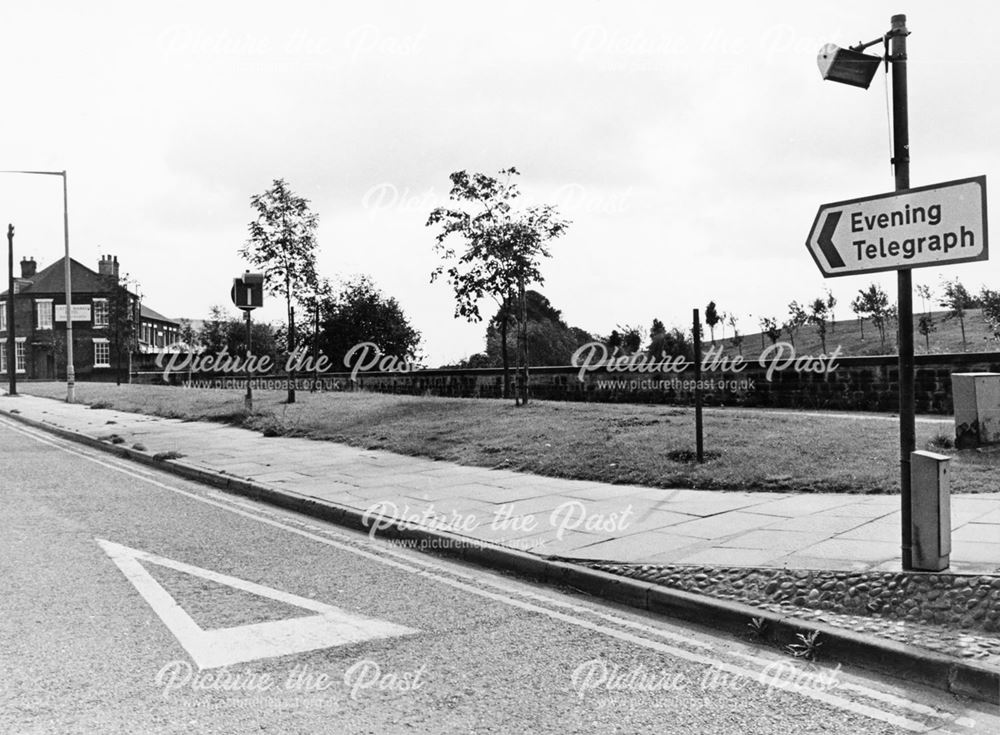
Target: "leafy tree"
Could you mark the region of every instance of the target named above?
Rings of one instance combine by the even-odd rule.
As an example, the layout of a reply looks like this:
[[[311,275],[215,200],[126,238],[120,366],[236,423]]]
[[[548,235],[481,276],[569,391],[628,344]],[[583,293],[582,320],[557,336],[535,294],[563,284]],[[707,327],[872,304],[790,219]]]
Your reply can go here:
[[[949,310],[945,320],[955,318],[959,319],[962,337],[963,351],[967,350],[965,323],[966,310],[976,306],[976,301],[969,293],[959,279],[955,279],[942,283],[943,293],[940,304]]]
[[[621,334],[615,328],[604,341],[609,350],[609,354],[613,354],[621,349],[623,344],[623,339]]]
[[[992,335],[994,341],[1000,342],[1000,291],[988,289],[984,286],[981,290],[979,300],[982,308],[983,316]]]
[[[204,321],[200,330],[194,334],[194,338],[190,341],[185,340],[190,346],[199,345],[206,352],[213,355],[221,354],[225,350],[229,355],[242,356],[246,354],[247,348],[245,319],[242,315],[234,316],[222,306],[213,306],[210,310],[209,318]],[[269,323],[254,321],[251,327],[251,351],[255,356],[269,356],[274,364],[278,363],[279,348],[276,331]]]
[[[864,319],[867,314],[865,299],[864,300],[863,292],[859,292],[859,295],[855,297],[851,303],[851,308],[857,317],[859,322],[862,342],[864,339]]]
[[[769,339],[772,345],[777,342],[781,335],[782,329],[775,318],[767,317],[762,317],[760,320],[760,324],[762,331],[762,337],[765,336]],[[763,348],[763,339],[762,341],[762,350]]]
[[[885,348],[885,338],[887,322],[891,316],[888,296],[878,283],[873,283],[865,290],[859,290],[859,294],[852,303],[852,307],[862,320],[866,317],[870,318],[879,331],[882,347]]]
[[[826,297],[825,301],[826,309],[829,314],[829,319],[831,326],[831,331],[835,332],[836,319],[834,310],[838,302],[830,289],[826,289]]]
[[[704,321],[708,325],[712,341],[714,346],[715,341],[714,334],[714,328],[721,320],[715,301],[710,301],[705,309]]]
[[[928,313],[920,315],[918,322],[918,332],[925,337],[926,353],[930,354],[929,335],[937,329],[932,315]]]
[[[131,355],[138,349],[138,332],[140,321],[140,297],[129,286],[138,291],[138,286],[127,274],[120,277],[116,275],[100,275],[102,291],[107,298],[109,351],[114,357],[116,384],[121,385],[124,371],[130,372]]]
[[[732,329],[733,334],[730,341],[732,346],[738,349],[740,355],[742,355],[742,345],[744,341],[744,337],[739,333],[735,315],[730,313],[728,316],[728,321]]]
[[[570,327],[563,321],[560,311],[554,308],[545,296],[535,290],[528,290],[526,294],[529,353],[532,359],[532,365],[569,365],[571,357],[578,347],[594,340],[590,334],[581,329]],[[502,313],[498,310],[490,322],[487,332],[487,346],[486,355],[490,365],[500,365],[502,361],[499,322]]]
[[[827,301],[822,298],[817,298],[810,304],[810,311],[808,315],[808,321],[816,327],[821,341],[822,351],[825,355],[827,351],[826,341],[828,308]]]
[[[929,335],[936,330],[935,320],[928,309],[928,303],[933,299],[933,293],[931,287],[925,284],[916,286],[916,290],[921,299],[922,309],[922,314],[918,321],[918,332],[925,337],[926,352],[930,354]]]
[[[511,179],[519,173],[514,167],[499,171],[498,178],[481,173],[453,172],[450,177],[452,184],[449,198],[461,207],[436,207],[430,214],[426,226],[441,225],[434,249],[445,262],[432,271],[431,282],[444,274],[454,291],[456,302],[455,316],[480,322],[479,303],[484,296],[494,298],[502,313],[499,323],[504,364],[504,394],[509,395],[509,359],[507,355],[507,326],[511,317],[517,321],[521,371],[520,403],[527,403],[528,380],[527,285],[544,283],[540,268],[541,258],[549,257],[548,242],[564,233],[569,224],[552,206],[531,207],[525,210],[515,210],[513,203],[520,193]],[[453,233],[466,243],[461,254],[445,243]]]
[[[190,319],[180,319],[179,340],[189,348],[194,348],[198,346],[199,342],[198,333],[194,328]]]
[[[784,329],[789,336],[793,348],[795,344],[795,337],[799,329],[808,322],[809,318],[808,313],[798,302],[793,300],[789,305],[789,317],[784,325]]]
[[[333,370],[345,368],[345,357],[354,346],[367,342],[374,343],[384,355],[394,357],[401,361],[415,361],[421,337],[419,332],[413,328],[396,299],[383,294],[368,276],[363,275],[349,281],[325,303],[318,338],[319,351],[331,361]]]
[[[283,179],[274,179],[271,189],[251,197],[251,207],[256,213],[256,219],[249,224],[249,238],[239,252],[251,265],[262,270],[267,291],[273,295],[284,297],[287,311],[287,350],[290,355],[296,351],[295,316],[293,302],[301,302],[302,296],[315,293],[317,281],[315,252],[316,248],[315,232],[318,224],[318,215],[310,211],[308,200],[294,194]],[[290,374],[287,403],[295,403],[294,370]]]

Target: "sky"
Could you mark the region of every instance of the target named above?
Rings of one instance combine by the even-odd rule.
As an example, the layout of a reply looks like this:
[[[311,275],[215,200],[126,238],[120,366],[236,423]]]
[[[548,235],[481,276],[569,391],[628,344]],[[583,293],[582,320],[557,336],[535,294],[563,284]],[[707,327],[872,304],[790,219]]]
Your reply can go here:
[[[101,255],[116,255],[151,307],[173,318],[204,319],[213,305],[227,303],[230,281],[248,267],[238,255],[252,218],[250,199],[280,177],[318,213],[319,271],[334,281],[365,273],[398,302],[422,337],[427,365],[449,363],[484,349],[485,325],[456,320],[450,286],[429,280],[437,261],[428,212],[448,202],[450,172],[519,169],[523,204],[553,204],[573,224],[552,245],[541,290],[571,325],[604,335],[619,325],[689,325],[691,310],[713,300],[751,333],[762,316],[786,317],[788,302],[812,300],[830,288],[839,301],[836,316],[847,319],[852,296],[874,280],[895,295],[894,273],[824,279],[804,246],[819,205],[893,190],[886,79],[880,71],[868,91],[821,80],[815,55],[827,41],[846,46],[883,35],[894,13],[907,12],[912,187],[997,172],[1000,122],[999,63],[991,33],[1000,20],[1000,5],[989,2],[714,2],[404,2],[95,2],[5,3],[0,11],[3,99],[0,103],[0,169],[67,170],[71,255],[94,269]],[[59,177],[0,174],[0,224],[14,223],[16,260],[30,255],[43,267],[63,255],[62,194]],[[937,287],[943,277],[1000,289],[1000,255],[990,261],[915,270],[913,283]],[[255,317],[279,321],[283,306],[273,298]]]

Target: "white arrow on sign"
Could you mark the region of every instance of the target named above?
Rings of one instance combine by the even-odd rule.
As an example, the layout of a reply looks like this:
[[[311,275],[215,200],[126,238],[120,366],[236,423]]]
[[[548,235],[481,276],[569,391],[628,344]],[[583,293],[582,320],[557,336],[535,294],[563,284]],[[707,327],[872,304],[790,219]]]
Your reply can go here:
[[[95,539],[182,645],[200,669],[222,667],[253,660],[304,652],[376,639],[414,634],[419,631],[399,625],[350,613],[330,605],[247,581],[155,555],[101,539]],[[153,578],[140,562],[154,564],[311,611],[316,614],[303,617],[211,630],[203,630],[160,584]]]
[[[985,175],[890,193],[821,205],[807,239],[807,247],[825,277],[933,266],[988,259]]]

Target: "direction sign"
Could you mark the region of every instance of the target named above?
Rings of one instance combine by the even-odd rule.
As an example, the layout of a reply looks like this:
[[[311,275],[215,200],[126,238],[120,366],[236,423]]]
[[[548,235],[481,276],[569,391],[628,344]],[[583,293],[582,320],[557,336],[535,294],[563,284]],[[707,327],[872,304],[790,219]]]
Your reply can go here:
[[[230,295],[234,305],[242,310],[247,311],[263,306],[263,275],[258,273],[252,273],[248,271],[241,277],[233,279],[233,284]]]
[[[807,239],[807,247],[825,277],[943,265],[988,259],[985,175],[890,193],[821,205]]]

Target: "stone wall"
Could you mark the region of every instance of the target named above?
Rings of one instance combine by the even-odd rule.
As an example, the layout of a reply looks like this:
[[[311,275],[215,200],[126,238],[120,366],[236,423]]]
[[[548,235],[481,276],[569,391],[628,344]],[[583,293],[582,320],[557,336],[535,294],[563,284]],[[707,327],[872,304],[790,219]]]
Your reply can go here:
[[[705,404],[808,409],[893,412],[898,410],[898,371],[895,356],[839,358],[830,373],[798,372],[792,369],[775,372],[768,381],[765,368],[753,363],[738,373],[716,371],[703,373]],[[693,370],[677,373],[662,372],[646,373],[609,372],[603,369],[586,373],[582,382],[573,367],[541,367],[530,370],[531,395],[537,399],[599,402],[687,404],[694,403]],[[354,388],[387,393],[457,397],[501,398],[503,379],[500,368],[419,370],[411,373],[361,373],[355,382],[348,373],[325,373],[319,387],[323,390],[348,390]],[[915,376],[916,409],[920,413],[949,414],[953,412],[951,374],[957,372],[1000,372],[1000,352],[917,356]],[[151,362],[151,356],[145,356],[136,378],[141,382],[163,382]],[[219,376],[182,374],[172,376],[171,383],[189,379],[209,379]],[[303,381],[312,376],[299,374]]]

